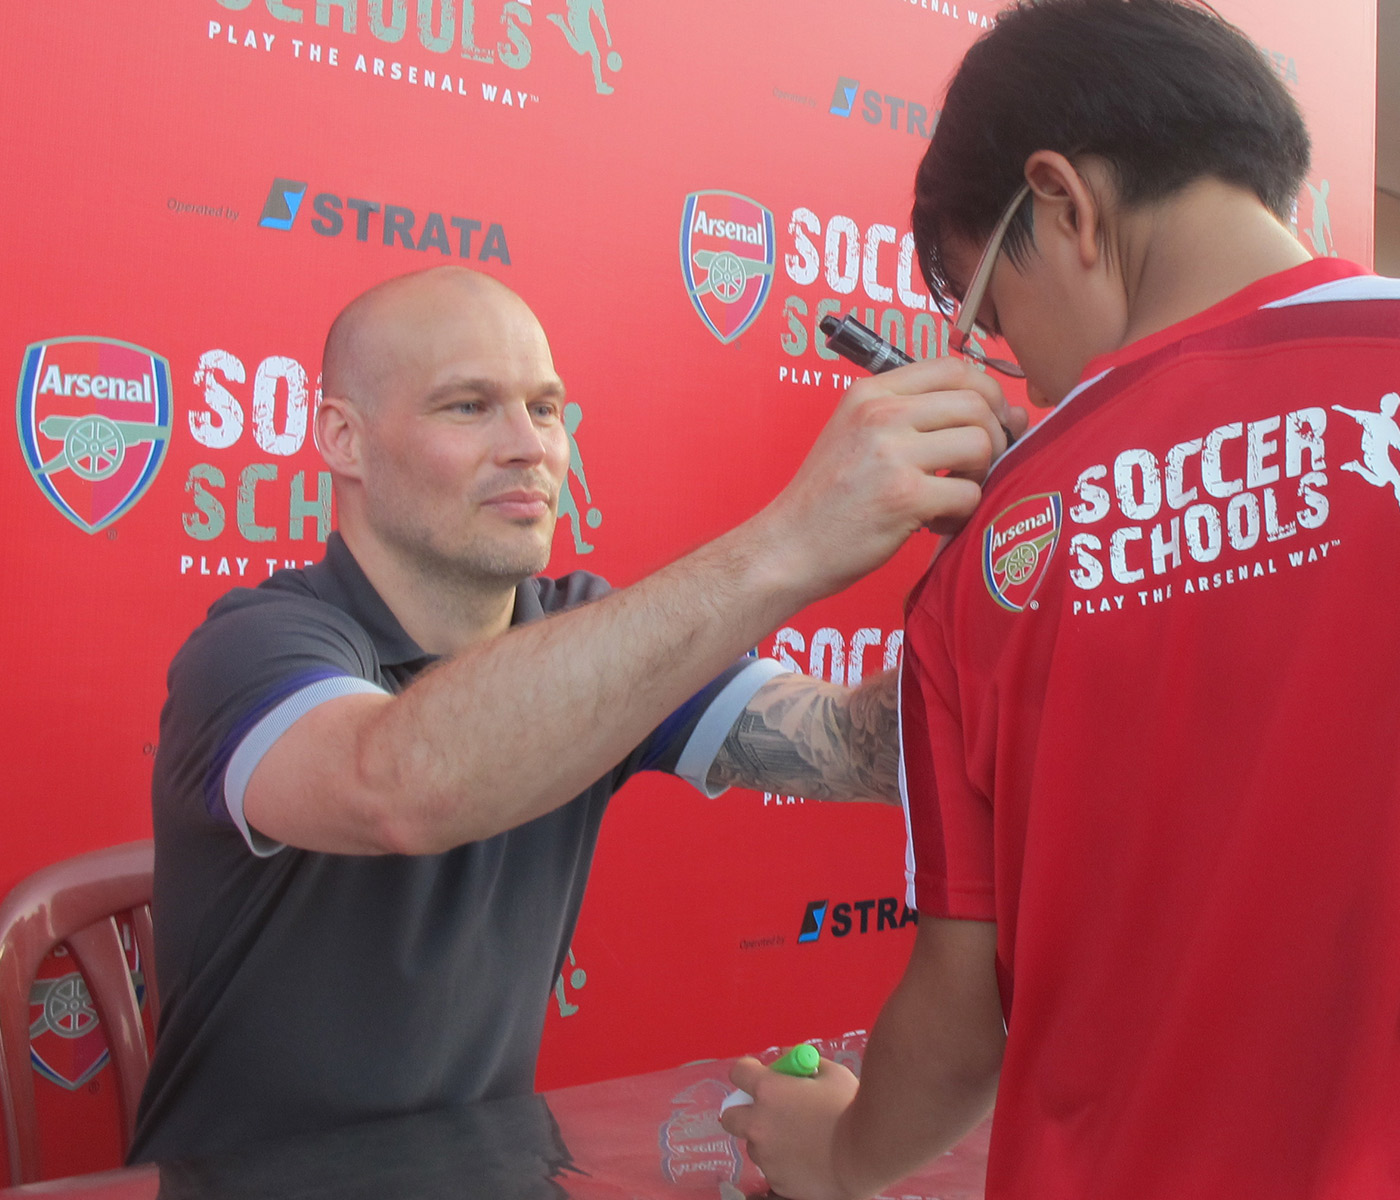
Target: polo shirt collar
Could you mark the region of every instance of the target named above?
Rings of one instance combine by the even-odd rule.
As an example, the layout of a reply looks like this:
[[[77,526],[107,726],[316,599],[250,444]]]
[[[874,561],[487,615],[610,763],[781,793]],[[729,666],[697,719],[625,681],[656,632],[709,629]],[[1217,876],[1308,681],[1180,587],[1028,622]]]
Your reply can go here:
[[[540,599],[538,585],[533,577],[524,581],[517,586],[511,624],[513,626],[542,619],[545,615]]]
[[[437,657],[423,650],[405,630],[370,582],[337,531],[329,535],[325,558],[305,571],[317,596],[352,616],[369,634],[381,664],[388,666],[431,661]],[[534,580],[529,578],[517,586],[511,624],[515,625],[541,619],[545,616]]]

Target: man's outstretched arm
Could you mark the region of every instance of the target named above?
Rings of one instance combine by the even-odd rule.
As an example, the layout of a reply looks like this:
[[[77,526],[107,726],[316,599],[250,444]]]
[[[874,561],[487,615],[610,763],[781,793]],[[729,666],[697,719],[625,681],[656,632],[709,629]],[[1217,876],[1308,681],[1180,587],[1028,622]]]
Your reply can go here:
[[[794,1200],[852,1200],[877,1194],[953,1145],[986,1115],[994,1101],[1005,1038],[995,971],[996,927],[993,923],[923,918],[905,975],[886,1003],[868,1042],[859,1086],[846,1068],[823,1060],[816,1079],[798,1079],[772,1072],[752,1058],[741,1059],[731,1074],[732,1081],[755,1097],[754,1105],[731,1108],[720,1120],[729,1132],[747,1139],[750,1156],[776,1193]]]
[[[897,673],[889,670],[850,689],[798,674],[781,675],[769,681],[756,692],[728,734],[705,780],[712,789],[735,785],[818,800],[871,799],[899,803]]]
[[[995,382],[964,364],[940,358],[858,382],[845,396],[792,481],[763,511],[732,531],[637,583],[597,601],[473,645],[396,696],[346,695],[313,708],[282,734],[252,772],[243,797],[249,825],[276,842],[336,853],[432,853],[493,835],[559,807],[622,760],[661,720],[801,607],[841,589],[886,561],[919,527],[952,528],[966,520],[980,496],[978,482],[1003,448],[1010,411]],[[336,438],[320,438],[334,454]]]

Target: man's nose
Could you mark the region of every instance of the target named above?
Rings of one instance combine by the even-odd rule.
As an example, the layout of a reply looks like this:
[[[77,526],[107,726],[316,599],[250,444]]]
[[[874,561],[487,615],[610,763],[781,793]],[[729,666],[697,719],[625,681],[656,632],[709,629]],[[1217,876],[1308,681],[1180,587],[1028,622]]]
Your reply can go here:
[[[496,452],[498,461],[538,463],[546,456],[546,443],[544,433],[525,404],[512,404],[501,407]]]

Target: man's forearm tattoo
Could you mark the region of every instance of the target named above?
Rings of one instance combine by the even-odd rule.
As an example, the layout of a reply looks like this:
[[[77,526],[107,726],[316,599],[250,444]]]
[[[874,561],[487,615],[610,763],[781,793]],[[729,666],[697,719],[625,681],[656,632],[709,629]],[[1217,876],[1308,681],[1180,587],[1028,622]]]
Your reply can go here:
[[[800,675],[779,676],[759,689],[727,737],[707,777],[711,786],[736,785],[813,799],[873,799],[898,802],[898,720],[895,676],[890,672],[851,691]]]

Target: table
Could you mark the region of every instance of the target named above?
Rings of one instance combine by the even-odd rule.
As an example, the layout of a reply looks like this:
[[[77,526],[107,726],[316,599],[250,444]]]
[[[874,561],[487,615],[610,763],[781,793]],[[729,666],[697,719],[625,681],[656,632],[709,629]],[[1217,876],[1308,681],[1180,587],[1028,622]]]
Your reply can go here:
[[[262,1145],[239,1154],[136,1167],[0,1191],[0,1200],[349,1200],[735,1200],[767,1194],[762,1177],[718,1122],[719,1104],[731,1089],[726,1079],[733,1060],[712,1060],[654,1073],[468,1106],[387,1119],[315,1136]],[[919,1174],[884,1193],[891,1200],[983,1200],[989,1121]],[[823,1054],[858,1071],[866,1036],[862,1032],[813,1041]]]

